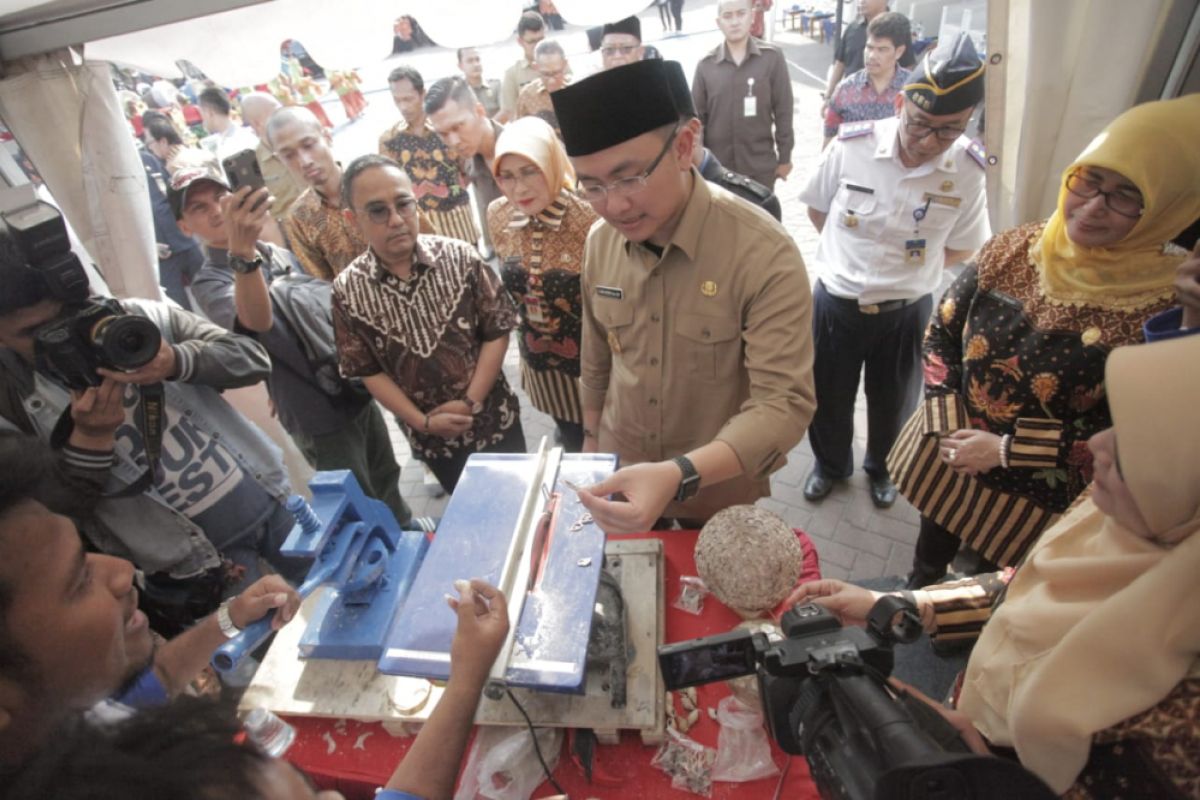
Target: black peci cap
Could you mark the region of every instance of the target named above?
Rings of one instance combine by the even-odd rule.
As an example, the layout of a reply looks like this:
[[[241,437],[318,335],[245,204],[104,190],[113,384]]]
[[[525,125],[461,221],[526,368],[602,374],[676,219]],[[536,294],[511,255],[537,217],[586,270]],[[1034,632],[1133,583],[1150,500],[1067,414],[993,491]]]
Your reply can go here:
[[[583,156],[603,150],[678,121],[679,115],[664,60],[643,60],[597,73],[550,95],[567,153],[571,156]]]

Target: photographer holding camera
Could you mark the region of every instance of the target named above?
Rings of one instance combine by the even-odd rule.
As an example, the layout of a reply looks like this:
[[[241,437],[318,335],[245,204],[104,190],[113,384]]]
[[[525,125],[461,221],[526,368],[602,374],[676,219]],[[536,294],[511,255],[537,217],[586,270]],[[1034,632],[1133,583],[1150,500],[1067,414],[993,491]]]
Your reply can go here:
[[[1057,793],[1072,797],[1200,797],[1200,599],[1200,464],[1196,428],[1185,425],[1200,389],[1200,336],[1116,350],[1107,360],[1106,383],[1114,426],[1087,441],[1094,460],[1094,478],[1084,498],[1041,536],[1017,571],[976,577],[911,593],[926,631],[936,639],[979,635],[958,690],[952,723],[974,727],[994,752],[1015,757]],[[788,602],[817,602],[847,624],[862,624],[881,594],[838,581],[826,580],[804,584]]]
[[[146,574],[145,593],[170,627],[184,627],[261,577],[260,556],[294,583],[304,578],[308,561],[279,557],[278,548],[294,523],[283,503],[289,490],[280,452],[263,434],[221,398],[219,391],[253,384],[267,376],[271,365],[263,347],[167,303],[91,297],[82,265],[70,251],[61,217],[51,206],[39,203],[4,215],[0,237],[0,428],[36,435],[59,452],[62,477],[72,487],[73,511],[90,543],[100,552],[129,559]]]

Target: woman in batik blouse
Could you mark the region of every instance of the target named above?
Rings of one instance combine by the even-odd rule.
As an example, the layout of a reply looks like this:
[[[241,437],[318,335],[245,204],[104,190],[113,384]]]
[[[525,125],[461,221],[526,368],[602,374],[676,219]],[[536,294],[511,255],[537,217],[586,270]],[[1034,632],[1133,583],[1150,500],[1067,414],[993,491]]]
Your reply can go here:
[[[574,173],[561,143],[547,123],[535,117],[525,117],[507,126],[497,140],[492,172],[504,196],[491,203],[487,223],[500,263],[501,280],[518,307],[522,385],[534,407],[555,419],[565,450],[579,453],[584,439],[582,408],[578,381],[580,373],[581,302],[580,275],[587,232],[597,217],[590,205],[573,195]]]
[[[1104,385],[1104,364],[1113,347],[1142,341],[1145,320],[1173,305],[1175,270],[1187,253],[1167,243],[1200,215],[1200,150],[1193,134],[1200,129],[1200,95],[1141,105],[1121,114],[1064,172],[1055,213],[1047,221],[1023,225],[996,235],[946,292],[927,331],[924,351],[925,401],[904,428],[888,460],[901,493],[920,511],[921,522],[910,589],[939,581],[962,543],[981,555],[984,569],[1016,565],[1039,534],[1067,509],[1092,478],[1092,460],[1085,440],[1112,423]]]

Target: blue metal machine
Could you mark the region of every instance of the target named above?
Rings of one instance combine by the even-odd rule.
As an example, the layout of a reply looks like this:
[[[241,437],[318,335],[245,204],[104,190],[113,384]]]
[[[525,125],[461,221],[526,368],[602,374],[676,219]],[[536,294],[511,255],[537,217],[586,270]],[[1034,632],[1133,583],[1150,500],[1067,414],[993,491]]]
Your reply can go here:
[[[318,472],[309,483],[313,498],[311,506],[298,496],[291,497],[287,505],[298,521],[280,550],[285,556],[314,558],[308,577],[297,590],[303,599],[320,587],[329,585],[300,642],[301,658],[376,659],[381,655],[383,640],[396,609],[404,602],[428,548],[429,542],[424,532],[401,530],[390,510],[382,502],[365,496],[350,471]],[[211,663],[220,673],[234,669],[244,656],[259,646],[271,633],[270,617],[251,625],[216,650]]]
[[[396,616],[378,667],[382,673],[445,680],[449,673],[449,651],[456,623],[455,616],[446,612],[444,598],[456,579],[479,577],[501,588],[509,599],[509,619],[517,621],[493,671],[493,684],[582,694],[586,675],[586,655],[600,573],[604,560],[605,535],[590,519],[570,485],[590,485],[609,477],[617,466],[616,456],[608,454],[564,454],[545,447],[535,455],[477,454],[470,458],[404,608]]]
[[[449,673],[449,652],[457,620],[443,600],[457,579],[481,578],[503,589],[509,602],[509,619],[517,621],[492,673],[492,688],[511,686],[574,693],[583,692],[594,602],[604,560],[604,534],[593,524],[570,486],[601,482],[617,468],[615,455],[567,455],[544,444],[536,455],[474,454],[469,460],[431,545],[425,533],[400,530],[386,505],[366,497],[348,471],[320,472],[310,481],[313,497],[311,507],[297,496],[288,503],[298,522],[281,549],[283,555],[315,558],[307,578],[297,591],[304,597],[327,585],[300,641],[299,658],[378,660],[381,673],[445,680]],[[217,650],[212,663],[219,672],[227,672],[271,634],[268,619],[255,623]]]

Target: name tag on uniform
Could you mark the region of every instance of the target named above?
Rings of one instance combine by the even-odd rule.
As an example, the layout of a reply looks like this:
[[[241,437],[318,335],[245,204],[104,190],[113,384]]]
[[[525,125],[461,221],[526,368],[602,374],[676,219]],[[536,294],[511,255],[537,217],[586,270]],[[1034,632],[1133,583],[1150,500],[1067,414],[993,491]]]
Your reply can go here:
[[[928,202],[939,205],[955,208],[961,207],[962,198],[952,196],[928,193],[925,193],[922,199]]]
[[[926,239],[912,239],[905,241],[905,264],[909,266],[923,266],[925,263],[926,247]]]
[[[595,289],[595,294],[602,297],[619,300],[623,299],[623,290],[619,288],[615,287],[597,286]]]
[[[746,117],[753,117],[757,116],[757,98],[753,96],[748,96],[744,98],[744,104],[743,115]]]

